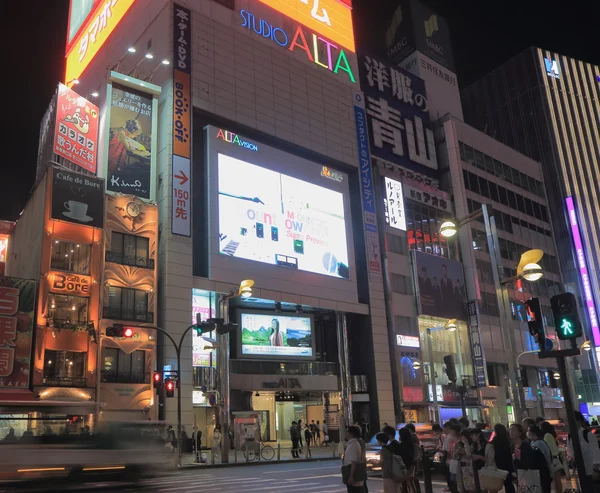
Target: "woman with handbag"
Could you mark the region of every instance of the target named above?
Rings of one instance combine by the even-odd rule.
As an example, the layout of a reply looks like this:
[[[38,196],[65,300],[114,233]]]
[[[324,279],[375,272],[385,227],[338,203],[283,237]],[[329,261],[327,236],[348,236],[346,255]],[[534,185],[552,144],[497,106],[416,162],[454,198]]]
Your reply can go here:
[[[511,440],[508,432],[506,428],[503,424],[495,424],[494,429],[495,435],[492,443],[494,454],[494,463],[497,469],[507,471],[508,473],[504,483],[505,493],[515,493],[515,489],[513,481],[514,466],[513,466],[511,446]]]
[[[458,461],[456,471],[456,479],[457,489],[459,493],[473,493],[477,490],[475,479],[475,473],[473,465],[473,458],[472,454],[473,450],[473,444],[470,437],[471,429],[465,429],[461,431],[460,440],[455,447],[453,459]]]
[[[343,483],[347,486],[347,493],[363,493],[366,479],[366,464],[363,459],[363,452],[360,444],[358,440],[362,434],[361,428],[355,425],[349,427],[345,433],[345,438],[348,443],[344,453],[342,472]]]
[[[562,477],[565,475],[565,467],[561,460],[558,445],[556,432],[553,426],[545,421],[540,424],[540,429],[543,434],[543,438],[550,450],[552,458],[552,466],[553,482],[555,490],[555,493],[563,493]]]

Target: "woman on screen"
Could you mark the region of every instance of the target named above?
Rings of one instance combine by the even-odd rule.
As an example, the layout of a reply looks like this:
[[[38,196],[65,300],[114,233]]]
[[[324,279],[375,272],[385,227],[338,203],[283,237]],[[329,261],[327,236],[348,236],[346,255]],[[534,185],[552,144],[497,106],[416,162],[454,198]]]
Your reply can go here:
[[[269,337],[269,341],[271,346],[283,346],[283,338],[280,332],[279,321],[273,318],[271,328],[271,333]]]

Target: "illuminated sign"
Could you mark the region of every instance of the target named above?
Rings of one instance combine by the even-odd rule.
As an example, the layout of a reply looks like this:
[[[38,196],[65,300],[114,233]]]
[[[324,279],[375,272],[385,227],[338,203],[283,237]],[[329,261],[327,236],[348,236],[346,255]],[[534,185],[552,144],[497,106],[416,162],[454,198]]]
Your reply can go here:
[[[245,10],[240,11],[243,22],[241,27],[245,27],[263,38],[270,39],[280,46],[293,52],[300,50],[305,52],[308,60],[336,74],[342,71],[347,73],[351,82],[355,83],[355,78],[347,58],[344,50],[339,46],[333,43],[313,32],[309,32],[308,42],[305,31],[299,24],[292,35],[280,27],[276,27],[262,19],[258,19],[251,13]]]
[[[559,70],[557,61],[546,58],[544,58],[545,65],[546,71],[548,76],[558,79],[560,78]]]
[[[264,4],[311,29],[355,53],[351,6],[349,1],[340,2],[336,0],[259,0]]]
[[[420,348],[420,342],[419,337],[415,336],[399,335],[397,335],[397,344],[398,346],[407,347]]]
[[[584,295],[593,336],[595,347],[600,346],[600,329],[597,314],[593,297],[592,289],[584,253],[582,241],[575,210],[573,197],[566,197],[566,202],[573,240],[575,246],[578,266],[583,287]]]
[[[83,296],[89,297],[90,293],[91,277],[83,275],[77,275],[59,272],[55,272],[51,271],[48,276],[50,284],[50,289],[52,292],[70,295]]]
[[[74,80],[79,78],[89,64],[100,50],[106,41],[136,0],[107,0],[98,3],[98,5],[76,37],[73,41],[70,49],[66,57],[66,63],[65,80],[67,84]]]
[[[329,167],[325,166],[322,167],[321,176],[340,182],[343,181],[343,174],[330,169]]]
[[[386,177],[385,180],[385,188],[386,198],[384,199],[385,213],[385,219],[387,224],[396,229],[406,231],[406,218],[404,209],[404,205],[402,183]]]
[[[229,143],[236,144],[249,150],[254,151],[258,151],[258,145],[250,142],[240,138],[238,134],[221,129],[220,129],[216,137],[217,138]]]
[[[0,236],[0,262],[6,262],[7,258],[8,241],[8,237],[4,237]]]

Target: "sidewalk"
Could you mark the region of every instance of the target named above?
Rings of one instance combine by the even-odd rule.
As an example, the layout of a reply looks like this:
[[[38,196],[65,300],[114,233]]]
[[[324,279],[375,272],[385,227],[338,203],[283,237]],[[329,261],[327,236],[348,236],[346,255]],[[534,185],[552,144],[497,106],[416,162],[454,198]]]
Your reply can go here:
[[[344,448],[335,443],[328,446],[318,446],[310,448],[310,458],[307,453],[308,449],[304,447],[299,459],[292,458],[291,446],[279,446],[275,443],[271,444],[267,444],[274,449],[274,457],[270,460],[265,460],[262,456],[253,460],[249,460],[259,454],[248,454],[248,459],[242,450],[229,450],[229,462],[226,464],[222,464],[220,452],[213,454],[211,450],[202,450],[203,463],[194,462],[196,458],[194,454],[182,454],[182,467],[226,467],[236,465],[249,465],[270,464],[295,461],[302,462],[339,459]],[[270,455],[265,453],[264,456],[268,457]]]

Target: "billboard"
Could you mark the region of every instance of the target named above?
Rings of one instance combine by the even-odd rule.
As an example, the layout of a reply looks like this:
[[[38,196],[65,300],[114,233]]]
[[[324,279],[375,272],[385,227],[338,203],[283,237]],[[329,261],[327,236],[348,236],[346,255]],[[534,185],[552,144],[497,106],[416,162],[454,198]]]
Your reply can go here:
[[[396,180],[386,177],[384,179],[385,197],[384,201],[385,219],[386,222],[390,227],[404,231],[407,229],[405,212],[404,207],[403,192],[402,183]]]
[[[415,75],[398,67],[393,67],[372,57],[360,55],[359,62],[361,83],[366,99],[366,112],[368,117],[371,155],[414,171],[427,173],[433,176],[438,167],[436,151],[433,131],[429,127],[430,117],[424,81]]]
[[[99,108],[63,84],[59,84],[57,100],[54,145],[54,152],[90,172],[95,174],[97,170],[97,153],[99,118]]]
[[[462,263],[457,261],[418,251],[413,251],[418,277],[418,293],[419,314],[442,318],[467,320],[466,307],[466,296]]]
[[[28,388],[31,374],[31,363],[37,288],[37,281],[6,277],[0,277],[0,388]]]
[[[240,356],[244,357],[260,359],[264,358],[281,360],[286,359],[315,359],[312,317],[305,315],[282,315],[278,313],[258,313],[250,312],[240,314],[240,332],[239,336]]]
[[[52,172],[52,186],[51,219],[54,219],[97,228],[102,228],[104,223],[104,179],[81,174],[62,168],[53,167]]]
[[[135,195],[141,198],[149,199],[151,194],[152,153],[155,145],[153,141],[153,96],[119,84],[115,83],[112,86],[112,96],[110,112],[110,123],[107,178],[107,190]]]
[[[216,367],[216,360],[217,352],[203,349],[210,345],[202,336],[198,335],[196,331],[192,329],[192,362],[194,367],[209,367],[212,353],[212,361],[213,367]],[[201,314],[201,320],[206,321],[207,319],[215,317],[215,311],[211,303],[211,297],[202,293],[196,289],[192,289],[192,323],[195,324],[197,320],[196,318],[197,314]]]
[[[310,272],[346,279],[350,276],[344,200],[342,193],[218,152],[219,252],[224,255]]]

